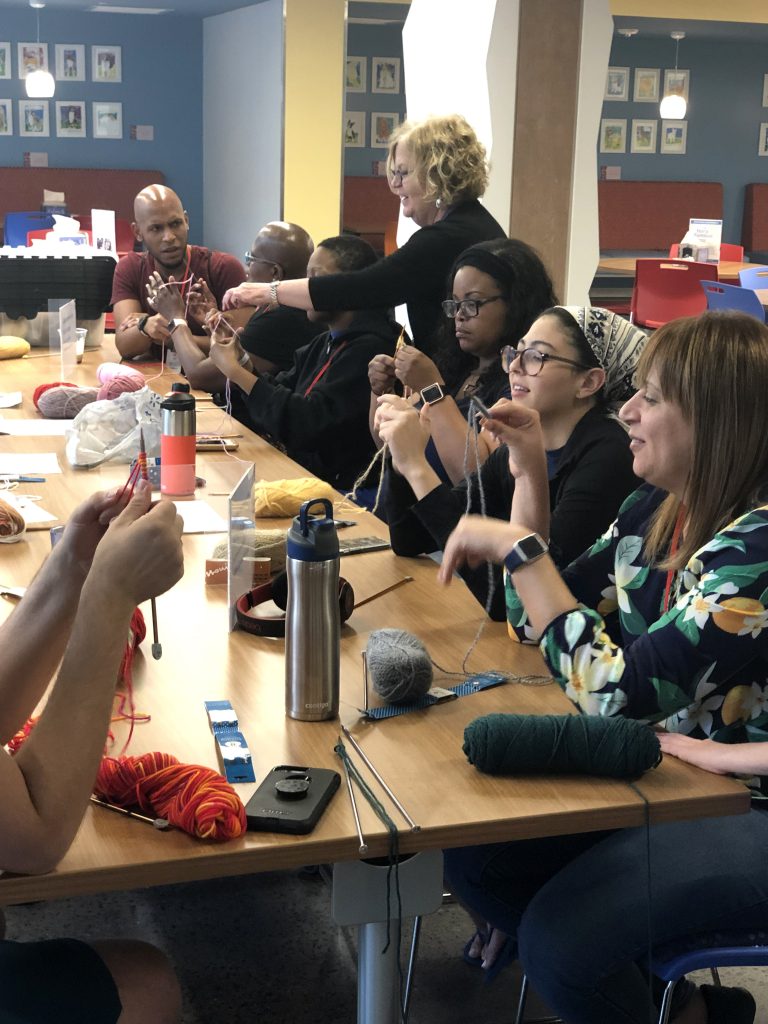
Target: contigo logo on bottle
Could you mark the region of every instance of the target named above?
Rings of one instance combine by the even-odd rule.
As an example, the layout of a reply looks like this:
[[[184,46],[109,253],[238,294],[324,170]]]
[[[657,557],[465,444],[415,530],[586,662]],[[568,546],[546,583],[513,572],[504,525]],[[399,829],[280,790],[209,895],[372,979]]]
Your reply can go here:
[[[327,709],[330,705],[330,702],[326,701],[324,702],[305,703],[303,707],[307,710]]]

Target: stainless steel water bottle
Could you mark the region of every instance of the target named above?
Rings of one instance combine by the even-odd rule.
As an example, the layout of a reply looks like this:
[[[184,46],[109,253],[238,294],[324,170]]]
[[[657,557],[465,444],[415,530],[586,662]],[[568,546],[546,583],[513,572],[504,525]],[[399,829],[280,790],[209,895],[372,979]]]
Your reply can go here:
[[[337,717],[339,701],[340,625],[339,590],[339,546],[331,502],[324,498],[304,502],[287,536],[286,671],[286,712],[289,717],[305,721],[317,721]],[[310,509],[321,505],[325,514],[322,518],[310,516]]]
[[[161,493],[171,495],[193,495],[195,491],[196,425],[195,400],[188,383],[173,383],[171,392],[161,401]]]

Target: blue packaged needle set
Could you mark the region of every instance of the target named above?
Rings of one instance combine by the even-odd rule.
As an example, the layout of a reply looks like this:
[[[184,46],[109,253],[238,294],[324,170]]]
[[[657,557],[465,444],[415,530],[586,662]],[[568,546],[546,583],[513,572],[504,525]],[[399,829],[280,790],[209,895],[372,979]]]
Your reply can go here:
[[[251,753],[246,740],[239,728],[237,716],[230,702],[221,700],[204,701],[206,710],[217,747],[218,754],[225,777],[229,783],[256,782]]]

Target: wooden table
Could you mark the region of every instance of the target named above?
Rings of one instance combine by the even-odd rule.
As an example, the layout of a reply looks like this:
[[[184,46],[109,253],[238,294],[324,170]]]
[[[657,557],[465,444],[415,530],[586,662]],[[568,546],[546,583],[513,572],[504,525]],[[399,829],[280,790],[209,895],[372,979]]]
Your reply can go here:
[[[459,581],[445,589],[436,585],[434,561],[402,558],[382,551],[346,557],[341,566],[360,600],[408,574],[415,580],[357,610],[342,631],[340,716],[421,828],[400,833],[400,852],[438,851],[444,847],[644,824],[645,801],[625,783],[594,778],[498,778],[482,775],[468,764],[461,750],[463,728],[476,717],[490,712],[561,713],[574,710],[557,686],[529,687],[514,683],[376,724],[364,722],[357,710],[362,701],[361,653],[372,630],[395,625],[417,633],[439,664],[458,672],[482,618],[481,608]],[[134,668],[136,707],[152,715],[151,723],[136,727],[129,753],[162,750],[186,762],[218,766],[203,704],[205,699],[230,699],[252,749],[258,781],[272,766],[284,763],[341,768],[333,750],[339,730],[337,722],[301,723],[284,717],[283,641],[227,631],[226,588],[203,587],[203,563],[220,537],[184,535],[186,573],[178,586],[157,600],[163,659],[152,661],[146,640]],[[303,838],[252,832],[233,842],[212,846],[176,831],[164,833],[96,807],[89,808],[72,847],[55,871],[42,877],[0,876],[0,903],[12,903],[286,868],[313,863],[359,861],[359,844],[347,795],[342,786],[313,833]],[[747,812],[750,798],[742,784],[669,759],[638,782],[653,822]],[[68,469],[62,438],[0,438],[0,450],[57,451],[64,474],[24,488],[42,496],[44,507],[63,517],[86,493],[125,481],[127,466],[107,464],[89,472]],[[273,479],[305,473],[258,437],[247,434],[234,458],[222,453],[198,454],[198,473],[208,481],[200,496],[228,490],[244,471],[243,458],[255,462],[257,478]],[[488,623],[468,665],[472,671],[495,668],[519,674],[543,671],[538,650],[511,643],[504,624]],[[0,582],[25,586],[49,549],[48,531],[28,533],[24,542],[0,547]],[[2,363],[2,390],[23,390],[24,408],[4,415],[35,415],[30,398],[33,383],[59,379],[57,360],[47,355]],[[360,978],[380,977],[369,1003],[359,1001],[359,1020],[384,1024],[396,1019],[393,997],[386,989],[395,961],[380,973],[380,944],[370,948]],[[387,855],[387,834],[362,798],[359,803],[369,857]],[[199,429],[249,433],[219,410],[199,405]],[[360,525],[344,534],[386,535],[386,526],[362,509],[352,516]],[[92,382],[96,364],[110,354],[89,351],[74,376],[76,383]],[[154,385],[165,392],[176,377],[168,374]],[[246,802],[255,786],[242,784],[237,790]],[[224,498],[208,497],[209,502],[224,512]]]
[[[630,257],[600,258],[596,274],[602,274],[635,277],[637,259]],[[718,281],[738,281],[740,271],[746,269],[753,268],[756,264],[731,261],[723,261],[718,264]]]

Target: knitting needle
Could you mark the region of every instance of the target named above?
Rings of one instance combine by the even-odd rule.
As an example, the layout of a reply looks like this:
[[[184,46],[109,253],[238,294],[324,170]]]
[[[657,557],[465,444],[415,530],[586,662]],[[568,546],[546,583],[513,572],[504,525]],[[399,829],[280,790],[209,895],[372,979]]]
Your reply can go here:
[[[162,831],[170,829],[169,821],[165,818],[159,817],[153,818],[120,806],[109,803],[91,794],[90,800],[97,805],[135,819],[151,824],[156,829]]]
[[[150,598],[153,633],[153,642],[151,646],[151,652],[154,659],[159,660],[162,655],[162,647],[159,641],[156,601],[155,597]],[[142,479],[146,481],[148,477],[146,451],[143,433],[143,429],[140,427],[140,440],[139,461]]]
[[[367,651],[363,650],[361,653],[362,657],[363,669],[364,697],[364,706],[363,710],[367,713],[369,709],[369,696],[367,658]]]
[[[344,735],[350,742],[359,755],[400,812],[410,826],[412,832],[419,832],[421,827],[415,823],[393,792],[375,768],[355,739],[346,727],[342,723],[341,728]]]
[[[351,780],[346,762],[342,757],[342,762],[348,791],[350,798],[352,809],[359,840],[359,851],[361,854],[367,852],[368,847],[363,834]],[[338,742],[342,743],[340,737]]]
[[[412,576],[406,576],[391,585],[357,602],[354,607],[355,610],[368,603],[396,589],[405,583],[414,581]]]

